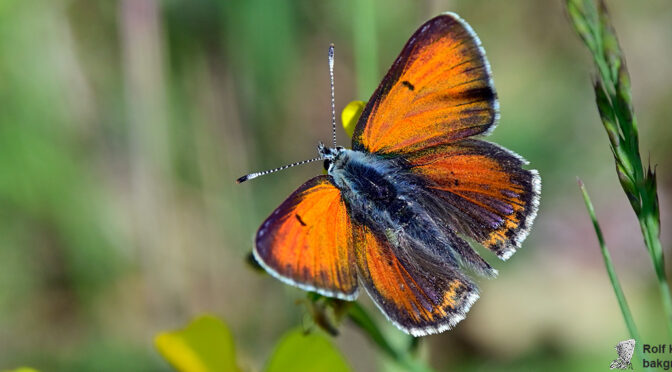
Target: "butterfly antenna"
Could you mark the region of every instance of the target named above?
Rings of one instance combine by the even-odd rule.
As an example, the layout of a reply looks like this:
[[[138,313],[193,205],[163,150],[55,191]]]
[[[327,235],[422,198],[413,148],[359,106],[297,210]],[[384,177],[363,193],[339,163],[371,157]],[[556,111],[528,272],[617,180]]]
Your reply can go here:
[[[236,180],[237,183],[241,183],[246,181],[252,179],[272,173],[296,166],[324,159],[321,157],[317,157],[315,158],[301,161],[286,165],[274,169],[258,172],[252,173],[241,177]]]
[[[336,133],[336,124],[335,101],[334,74],[334,45],[332,42],[329,47],[328,58],[330,78],[331,98],[332,127],[333,141],[333,146],[335,147],[337,146]]]

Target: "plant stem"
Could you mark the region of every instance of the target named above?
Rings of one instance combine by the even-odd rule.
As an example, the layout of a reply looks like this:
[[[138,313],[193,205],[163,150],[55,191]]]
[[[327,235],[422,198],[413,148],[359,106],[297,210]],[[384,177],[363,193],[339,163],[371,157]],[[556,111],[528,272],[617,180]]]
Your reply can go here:
[[[664,265],[664,260],[662,248],[659,237],[659,227],[655,217],[650,214],[639,219],[640,226],[644,237],[645,243],[650,252],[658,281],[659,288],[667,322],[668,334],[672,337],[672,297],[666,275]]]
[[[638,357],[642,361],[644,357],[640,336],[630,310],[626,299],[617,276],[615,270],[610,254],[608,250],[598,221],[595,214],[595,211],[586,189],[582,181],[578,178],[578,182],[587,209],[593,224],[598,240],[608,275],[624,319],[631,337],[636,340],[636,349]]]
[[[374,344],[390,358],[406,370],[414,372],[433,372],[433,370],[420,361],[412,357],[410,350],[406,351],[401,351],[397,349],[386,339],[373,319],[363,307],[358,302],[353,302],[349,309],[348,316],[360,329],[366,333]]]

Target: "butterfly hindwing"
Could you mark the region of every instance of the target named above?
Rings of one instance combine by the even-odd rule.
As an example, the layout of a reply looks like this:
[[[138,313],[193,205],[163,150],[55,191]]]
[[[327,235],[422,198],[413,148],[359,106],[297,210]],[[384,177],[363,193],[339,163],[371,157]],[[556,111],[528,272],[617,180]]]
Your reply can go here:
[[[477,287],[470,280],[448,265],[441,265],[419,259],[411,254],[413,248],[391,243],[385,233],[376,231],[362,224],[354,226],[357,264],[360,279],[363,286],[383,313],[398,327],[406,332],[416,336],[438,333],[450,328],[464,318],[470,307],[478,297]]]
[[[257,232],[254,253],[256,258],[271,274],[288,283],[306,290],[315,291],[324,295],[344,299],[353,300],[357,295],[357,282],[351,221],[340,191],[332,184],[330,176],[321,175],[310,180],[300,187],[267,218]]]
[[[536,170],[526,170],[521,167],[527,162],[519,156],[495,144],[486,141],[469,139],[450,144],[437,146],[404,155],[413,172],[429,179],[428,188],[432,189],[446,203],[450,225],[458,232],[475,240],[493,251],[501,258],[506,259],[512,255],[525,238],[536,215],[540,192],[540,178]]]
[[[381,154],[398,153],[407,153],[435,145],[452,142],[489,131],[494,127],[498,114],[498,105],[489,66],[479,39],[468,24],[452,12],[430,19],[413,34],[369,101],[358,122],[353,137],[353,149]]]

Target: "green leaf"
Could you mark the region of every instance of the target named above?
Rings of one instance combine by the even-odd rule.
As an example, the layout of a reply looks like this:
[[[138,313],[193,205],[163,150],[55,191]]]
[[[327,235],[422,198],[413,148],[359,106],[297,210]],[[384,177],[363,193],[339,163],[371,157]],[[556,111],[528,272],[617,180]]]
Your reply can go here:
[[[348,372],[352,371],[343,357],[327,337],[319,333],[304,334],[302,330],[297,328],[284,335],[277,345],[275,350],[266,367],[265,372],[284,372],[288,371],[297,372],[311,372],[315,371],[330,372]]]
[[[158,350],[165,359],[179,371],[184,372],[204,372],[227,371],[236,372],[240,371],[235,362],[235,349],[233,337],[227,326],[219,319],[213,316],[205,315],[195,319],[183,329],[179,330],[159,333],[155,339],[155,344]]]
[[[10,370],[4,370],[1,372],[39,372],[38,370],[28,367],[21,367],[16,369]]]

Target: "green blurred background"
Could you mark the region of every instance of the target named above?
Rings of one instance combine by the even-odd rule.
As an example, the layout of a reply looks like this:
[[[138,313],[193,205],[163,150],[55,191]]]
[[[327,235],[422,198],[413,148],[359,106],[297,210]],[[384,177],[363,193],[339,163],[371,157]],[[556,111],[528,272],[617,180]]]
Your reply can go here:
[[[29,365],[47,371],[169,371],[152,346],[156,332],[181,326],[198,313],[211,312],[229,323],[236,339],[241,366],[259,371],[282,332],[305,321],[305,309],[295,303],[305,294],[250,269],[245,260],[258,224],[299,184],[322,170],[319,163],[300,167],[237,186],[233,180],[243,174],[315,156],[317,140],[329,141],[330,102],[326,53],[329,42],[336,43],[336,104],[338,112],[352,99],[366,100],[409,36],[422,22],[443,11],[457,11],[478,32],[491,62],[502,111],[501,123],[490,139],[525,156],[543,177],[542,203],[536,224],[520,252],[504,265],[487,256],[501,272],[497,280],[480,280],[483,297],[455,330],[426,338],[421,350],[437,370],[605,370],[616,354],[612,346],[628,337],[575,178],[581,176],[590,190],[627,297],[646,343],[666,342],[654,274],[632,211],[618,183],[608,145],[594,105],[591,85],[592,61],[571,28],[561,1],[421,1],[345,0],[341,1],[183,0],[0,0],[0,369]],[[664,249],[669,257],[672,177],[672,68],[672,5],[666,0],[639,2],[616,0],[608,2],[629,66],[640,127],[643,157],[658,165]],[[336,342],[356,371],[394,370],[356,328],[346,322]],[[361,297],[391,337],[403,341],[401,333],[383,319],[365,295]],[[339,142],[347,144],[347,136],[339,130]]]

